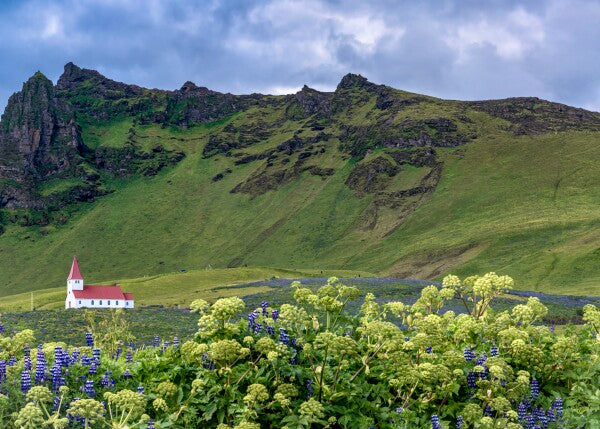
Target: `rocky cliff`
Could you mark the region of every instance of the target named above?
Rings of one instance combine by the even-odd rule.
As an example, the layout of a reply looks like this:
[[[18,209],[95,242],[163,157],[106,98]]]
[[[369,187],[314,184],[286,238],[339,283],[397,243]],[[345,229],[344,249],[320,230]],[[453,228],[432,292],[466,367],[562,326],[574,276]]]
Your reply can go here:
[[[38,207],[41,203],[30,193],[36,182],[40,182],[61,174],[76,174],[77,166],[81,161],[80,152],[83,146],[79,127],[76,123],[73,110],[69,104],[57,97],[52,82],[41,73],[38,72],[23,84],[22,90],[10,97],[1,121],[0,146],[0,179],[5,184],[0,192],[0,205],[10,207]]]
[[[0,208],[14,209],[18,208],[43,210],[77,201],[92,201],[98,196],[110,191],[103,186],[101,179],[103,173],[114,175],[134,174],[140,171],[147,175],[155,174],[162,168],[180,160],[184,154],[164,150],[160,144],[151,151],[144,152],[132,142],[124,142],[123,147],[110,149],[103,148],[93,149],[85,145],[77,118],[82,115],[105,119],[131,109],[130,104],[123,103],[123,99],[139,97],[143,94],[148,95],[148,91],[134,85],[127,85],[107,79],[96,71],[82,69],[68,62],[56,86],[39,71],[24,83],[21,90],[11,96],[0,122]],[[40,186],[50,180],[78,179],[79,183],[54,195],[43,195],[39,191]],[[129,105],[127,109],[117,107],[107,111],[89,104],[91,98],[102,99],[106,104],[118,99],[117,106]],[[154,91],[147,97],[145,103],[152,103],[161,95],[162,91]],[[151,163],[152,167],[145,165]]]

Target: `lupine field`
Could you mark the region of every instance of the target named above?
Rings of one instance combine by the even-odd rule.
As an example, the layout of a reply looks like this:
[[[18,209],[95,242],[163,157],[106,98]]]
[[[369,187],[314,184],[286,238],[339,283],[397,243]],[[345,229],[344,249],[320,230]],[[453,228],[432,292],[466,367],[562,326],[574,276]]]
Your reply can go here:
[[[198,329],[193,339],[184,341],[156,336],[152,345],[135,344],[123,312],[116,311],[99,323],[90,318],[89,329],[76,345],[57,342],[37,343],[34,330],[11,331],[1,326],[0,341],[0,428],[230,428],[241,429],[278,428],[526,428],[563,429],[600,427],[600,310],[590,303],[583,308],[584,325],[555,328],[540,323],[549,311],[538,298],[531,297],[508,309],[496,309],[493,301],[513,286],[512,278],[491,273],[462,279],[448,275],[440,286],[423,287],[419,299],[410,304],[397,301],[379,302],[371,292],[362,298],[358,289],[332,278],[317,290],[293,284],[294,302],[272,305],[267,301],[252,309],[237,297],[222,298],[211,304],[199,299],[190,305],[198,318]],[[445,308],[446,303],[458,300],[464,305],[462,313]]]

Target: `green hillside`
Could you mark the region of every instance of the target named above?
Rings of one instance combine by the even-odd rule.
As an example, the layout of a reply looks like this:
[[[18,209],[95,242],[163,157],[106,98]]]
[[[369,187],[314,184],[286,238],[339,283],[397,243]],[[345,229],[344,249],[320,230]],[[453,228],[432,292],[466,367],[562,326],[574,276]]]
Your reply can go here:
[[[88,282],[149,276],[185,269],[267,266],[295,269],[335,269],[358,270],[398,277],[437,278],[449,272],[465,275],[493,270],[519,278],[518,288],[560,293],[599,294],[600,284],[600,115],[536,99],[520,99],[469,103],[435,99],[372,84],[352,76],[333,93],[318,93],[307,88],[294,96],[269,97],[233,102],[231,109],[225,107],[204,121],[185,120],[189,103],[164,102],[165,94],[129,96],[127,103],[154,100],[143,108],[118,111],[124,100],[94,104],[80,95],[66,97],[74,107],[86,151],[131,146],[143,154],[183,153],[186,157],[144,174],[163,158],[140,154],[137,174],[111,175],[81,155],[85,167],[100,177],[96,188],[107,190],[87,202],[71,202],[51,209],[3,208],[3,233],[0,237],[0,296],[62,286],[74,253],[78,256]],[[36,183],[36,195],[52,196],[75,188],[83,178],[66,174]],[[34,221],[41,211],[46,220]]]

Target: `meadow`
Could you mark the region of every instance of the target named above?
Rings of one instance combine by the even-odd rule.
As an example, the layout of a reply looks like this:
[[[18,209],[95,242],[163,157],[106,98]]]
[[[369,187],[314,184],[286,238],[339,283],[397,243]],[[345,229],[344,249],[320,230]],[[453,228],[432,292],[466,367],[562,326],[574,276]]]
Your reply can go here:
[[[192,270],[186,270],[131,279],[112,280],[98,283],[104,285],[121,285],[124,291],[133,293],[138,306],[158,305],[166,307],[187,307],[192,300],[200,297],[211,300],[236,294],[242,296],[270,290],[267,285],[255,285],[246,283],[269,280],[275,278],[292,278],[334,276],[344,277],[373,276],[367,272],[344,270],[301,270],[258,267],[241,267],[235,268]],[[4,296],[0,299],[0,311],[10,311],[31,310],[33,296],[33,309],[41,310],[56,309],[63,309],[66,295],[66,286],[57,287],[12,295]],[[230,287],[241,284],[248,284],[234,289]]]

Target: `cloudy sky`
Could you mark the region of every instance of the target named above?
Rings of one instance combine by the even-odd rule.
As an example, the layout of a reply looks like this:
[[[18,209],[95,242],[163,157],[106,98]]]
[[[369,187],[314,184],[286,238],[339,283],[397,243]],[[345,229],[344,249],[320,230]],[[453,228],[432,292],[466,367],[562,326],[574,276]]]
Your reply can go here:
[[[71,61],[82,67],[95,69],[114,79],[143,86],[170,89],[179,88],[187,79],[216,90],[238,93],[260,92],[277,94],[295,92],[305,83],[317,89],[332,90],[346,72],[362,73],[372,81],[411,91],[452,99],[483,99],[530,95],[600,111],[600,1],[542,0],[523,2],[504,0],[345,1],[339,0],[196,1],[120,0],[1,0],[0,10],[0,106],[2,110],[10,94],[20,89],[23,81],[38,69],[56,82],[66,62]]]

